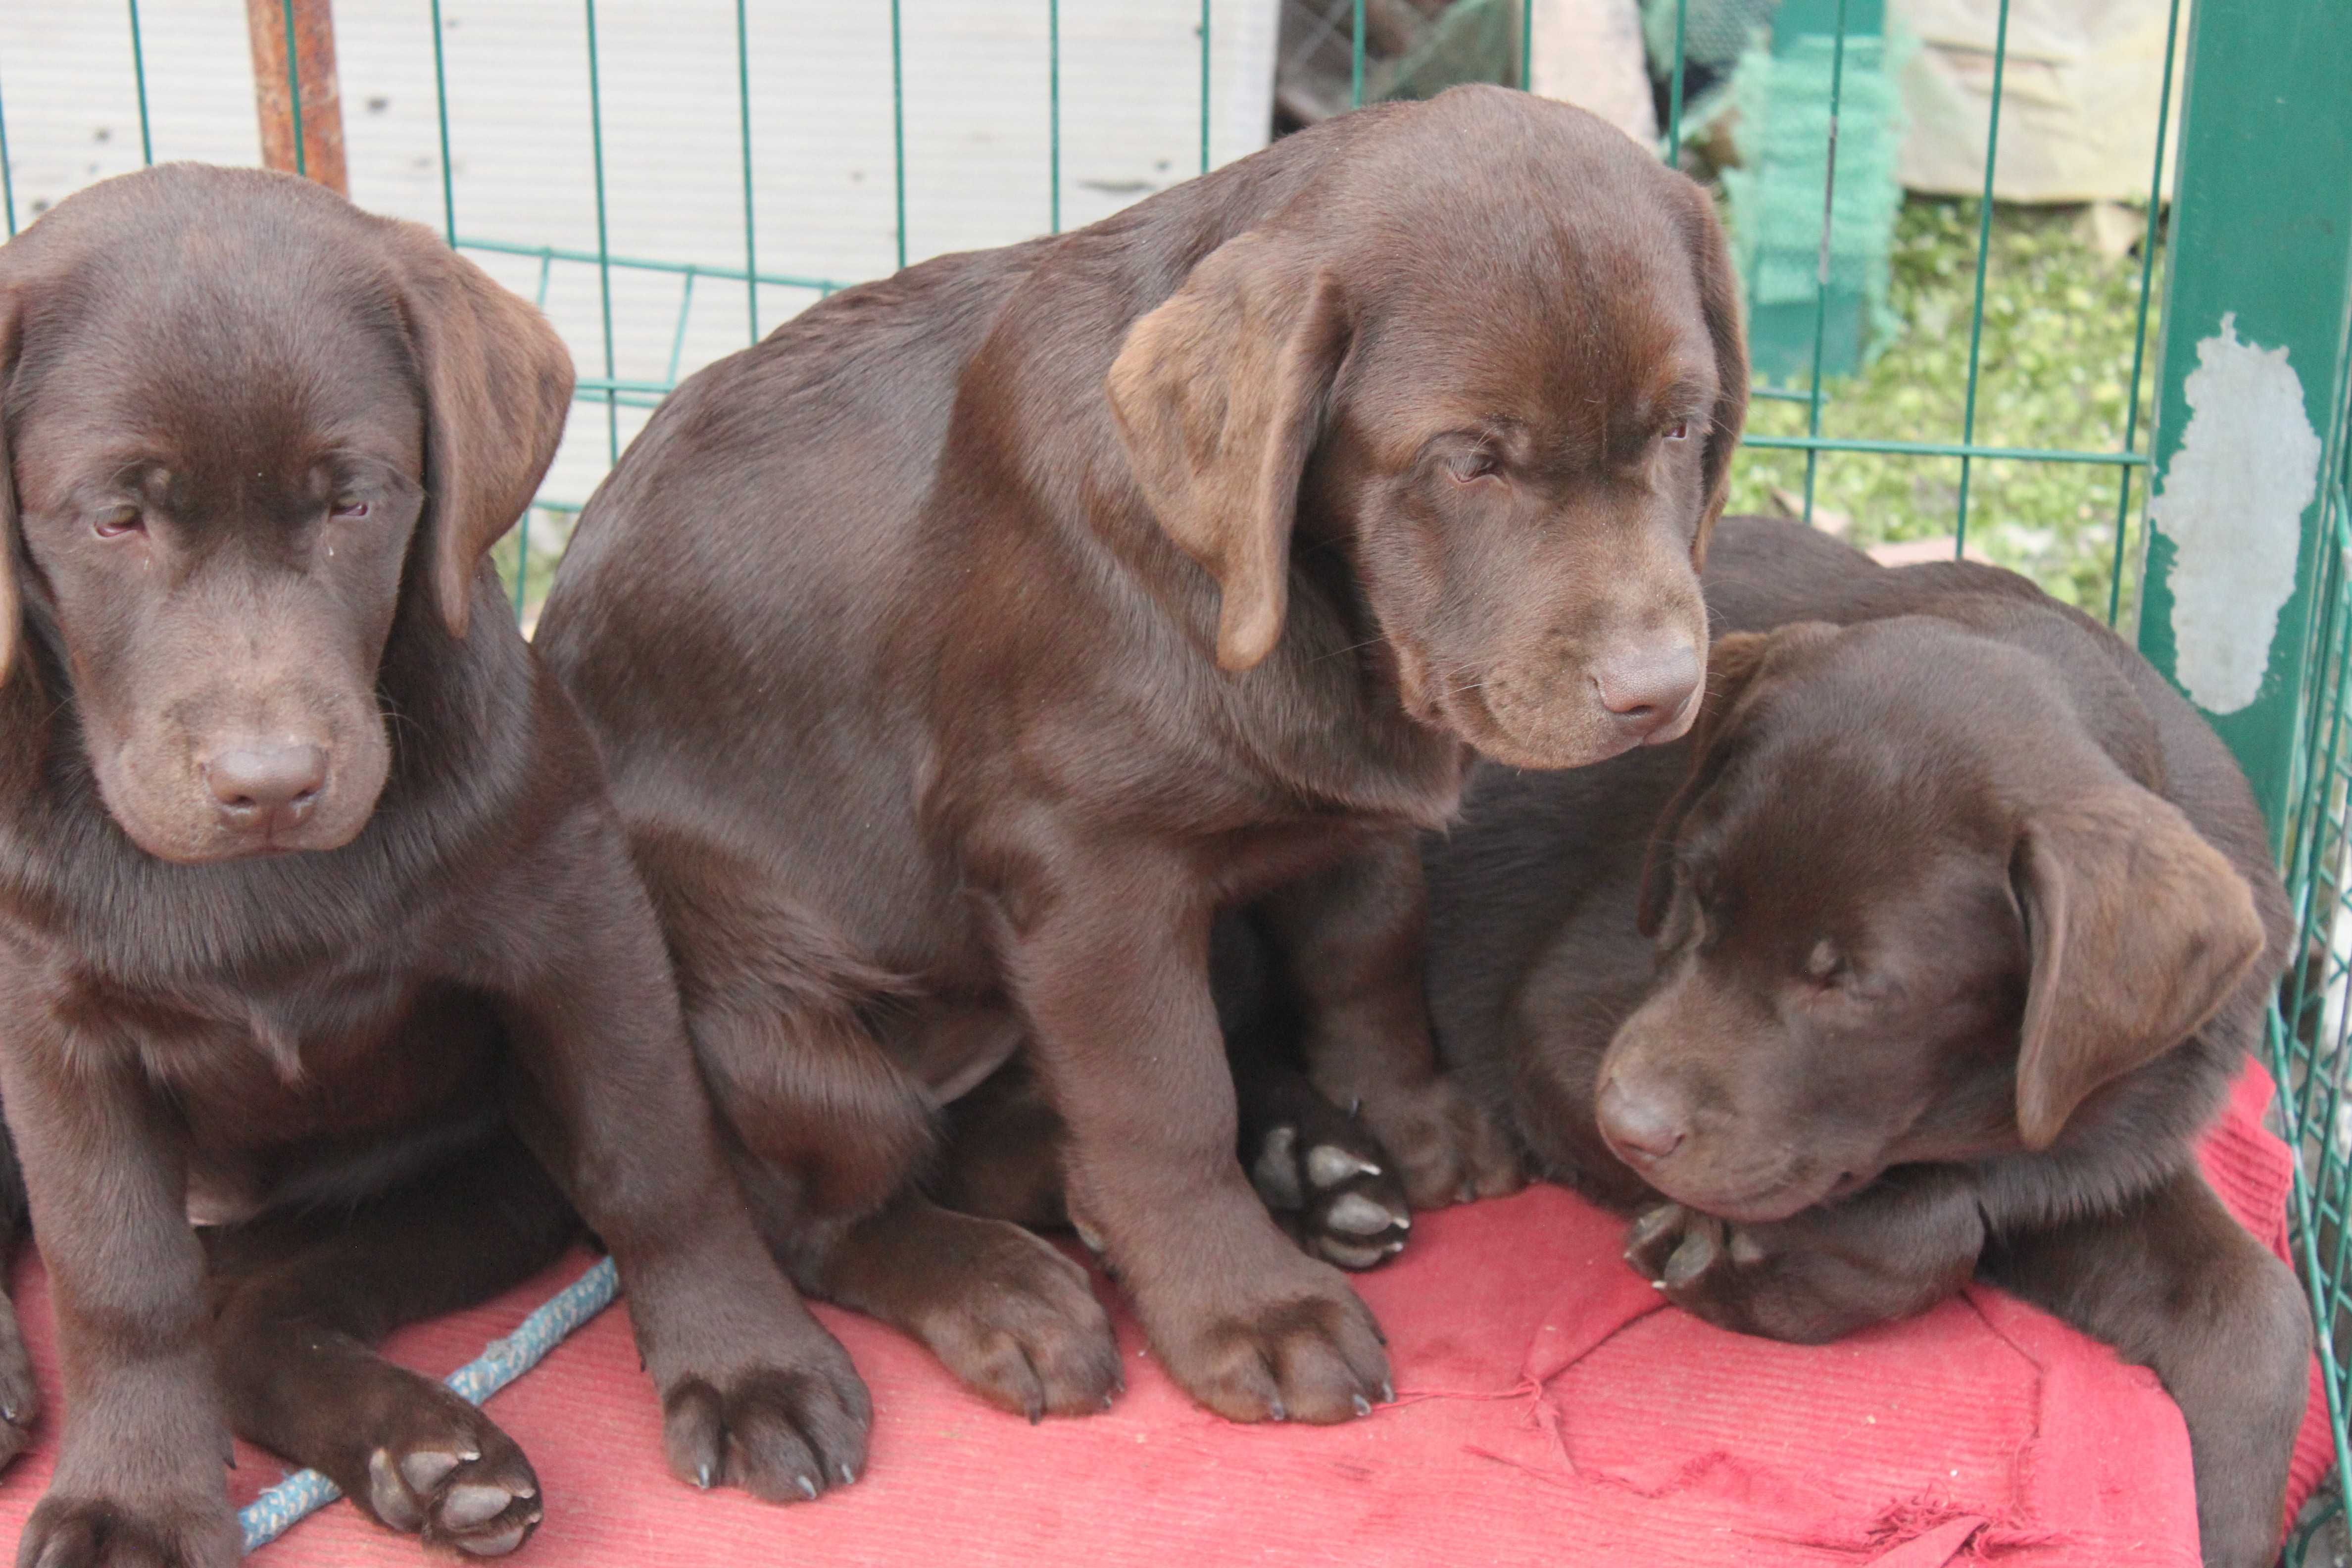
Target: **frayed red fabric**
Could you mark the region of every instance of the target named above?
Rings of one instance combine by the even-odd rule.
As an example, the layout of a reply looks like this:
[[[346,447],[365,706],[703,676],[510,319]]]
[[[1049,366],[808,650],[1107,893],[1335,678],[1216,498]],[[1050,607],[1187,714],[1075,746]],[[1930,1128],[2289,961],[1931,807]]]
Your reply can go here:
[[[658,1412],[619,1310],[585,1327],[489,1406],[534,1460],[548,1502],[547,1523],[513,1561],[579,1568],[806,1563],[1166,1568],[1167,1563],[1495,1564],[1795,1565],[2197,1568],[2199,1554],[2189,1450],[2181,1419],[2151,1374],[2001,1292],[1976,1287],[1917,1319],[1810,1349],[1734,1336],[1671,1310],[1621,1260],[1624,1223],[1555,1189],[1425,1216],[1399,1262],[1359,1281],[1391,1338],[1400,1401],[1345,1427],[1232,1426],[1194,1407],[1153,1367],[1130,1319],[1119,1318],[1129,1390],[1109,1415],[1031,1426],[971,1398],[912,1342],[852,1314],[824,1310],[872,1385],[878,1416],[866,1478],[818,1503],[778,1508],[674,1481],[663,1468]],[[2209,1177],[2255,1233],[2284,1252],[2290,1156],[2262,1122],[2271,1083],[2251,1068],[2201,1151]],[[467,1361],[587,1265],[584,1254],[486,1307],[402,1332],[389,1348],[404,1363],[437,1374]],[[38,1444],[0,1480],[0,1516],[11,1539],[47,1484],[55,1449],[58,1393],[48,1302],[37,1258],[17,1276],[21,1309],[48,1404]],[[257,1554],[260,1564],[417,1567],[422,1549],[337,1503]],[[2333,1450],[2315,1370],[2314,1395],[2294,1469],[2296,1505],[2325,1473]],[[240,1504],[279,1478],[284,1466],[241,1444],[230,1489]]]

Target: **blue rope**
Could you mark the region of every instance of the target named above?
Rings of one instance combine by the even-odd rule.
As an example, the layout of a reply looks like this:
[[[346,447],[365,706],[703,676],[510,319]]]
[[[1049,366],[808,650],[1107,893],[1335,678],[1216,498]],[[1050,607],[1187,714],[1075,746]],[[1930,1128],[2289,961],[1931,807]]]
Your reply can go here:
[[[538,1363],[551,1349],[614,1300],[619,1287],[614,1265],[608,1257],[527,1317],[510,1335],[488,1344],[480,1357],[449,1374],[446,1384],[469,1403],[478,1405]],[[239,1513],[244,1552],[249,1554],[273,1540],[303,1517],[341,1496],[340,1489],[317,1471],[305,1469],[264,1492]]]

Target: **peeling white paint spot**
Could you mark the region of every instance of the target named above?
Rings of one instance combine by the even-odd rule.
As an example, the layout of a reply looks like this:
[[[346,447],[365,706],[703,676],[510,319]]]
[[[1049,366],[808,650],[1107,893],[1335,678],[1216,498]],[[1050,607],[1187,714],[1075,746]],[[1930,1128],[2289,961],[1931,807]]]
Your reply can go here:
[[[2250,705],[2259,694],[2280,612],[2294,592],[2302,515],[2315,497],[2322,445],[2305,413],[2303,389],[2284,348],[2270,350],[2237,339],[2233,313],[2223,316],[2221,333],[2198,343],[2199,368],[2187,377],[2183,392],[2191,413],[2179,447],[2148,510],[2152,522],[2177,548],[2171,580],[2178,679],[2194,701],[2211,713],[2230,713]]]

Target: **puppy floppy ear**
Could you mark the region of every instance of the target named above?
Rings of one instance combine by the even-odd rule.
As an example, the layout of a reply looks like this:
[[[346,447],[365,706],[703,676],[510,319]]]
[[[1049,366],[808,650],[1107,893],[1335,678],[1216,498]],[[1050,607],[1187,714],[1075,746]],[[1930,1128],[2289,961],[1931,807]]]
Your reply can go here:
[[[1722,229],[1707,193],[1694,182],[1685,180],[1684,236],[1697,281],[1702,312],[1714,353],[1718,384],[1702,458],[1706,503],[1692,551],[1694,568],[1703,569],[1713,529],[1725,510],[1728,498],[1731,461],[1742,434],[1748,396],[1749,366],[1740,314],[1741,290]]]
[[[1221,595],[1216,661],[1228,672],[1246,671],[1265,658],[1279,637],[1286,616],[1289,545],[1305,466],[1323,430],[1329,390],[1350,338],[1344,299],[1338,277],[1300,256],[1292,241],[1253,230],[1226,242],[1196,265],[1177,293],[1133,324],[1108,374],[1106,390],[1134,478],[1170,538],[1217,581]]]
[[[426,405],[425,549],[426,575],[441,617],[453,637],[467,635],[474,579],[484,556],[530,504],[562,437],[573,385],[572,363],[561,340],[536,308],[505,289],[418,225],[401,224],[404,311],[418,357]]]
[[[2027,1149],[2049,1148],[2078,1105],[2102,1085],[2158,1058],[2200,1028],[2222,1005],[2263,950],[2265,934],[2247,882],[2169,802],[2135,785],[2119,785],[2037,814],[2027,821],[2011,857],[2011,879],[2026,925],[2032,968],[2017,1070],[2018,1124]]]
[[[1798,622],[1764,633],[1734,633],[1717,638],[1708,650],[1706,695],[1687,742],[1692,763],[1684,780],[1654,824],[1644,857],[1637,909],[1637,928],[1644,937],[1654,937],[1664,918],[1673,893],[1673,850],[1683,821],[1694,805],[1715,784],[1729,754],[1724,743],[1733,712],[1769,668],[1793,650],[1813,646],[1833,635],[1839,628],[1822,622]]]

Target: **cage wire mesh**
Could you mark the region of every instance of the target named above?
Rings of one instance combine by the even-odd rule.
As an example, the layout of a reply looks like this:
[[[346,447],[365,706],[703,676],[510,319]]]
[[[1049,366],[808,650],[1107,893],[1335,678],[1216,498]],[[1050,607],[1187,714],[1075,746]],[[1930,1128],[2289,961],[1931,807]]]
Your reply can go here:
[[[904,0],[851,8],[786,0],[337,0],[341,119],[358,201],[425,222],[551,314],[581,370],[575,416],[547,489],[501,555],[526,622],[581,503],[649,412],[680,378],[843,287],[933,254],[1075,226],[1263,144],[1272,132],[1278,59],[1345,58],[1345,103],[1443,85],[1428,54],[1447,37],[1508,40],[1493,77],[1526,87],[1538,37],[1537,0],[1451,0],[1480,14],[1445,33],[1446,0],[1412,0],[1412,58],[1373,59],[1367,38],[1407,0],[1287,0],[1312,31],[1278,41],[1279,0]],[[2130,325],[2105,363],[2002,363],[2015,307],[1990,287],[2014,0],[1991,12],[1979,188],[1933,217],[1968,246],[1940,317],[1924,294],[1889,299],[1884,269],[1900,195],[1887,166],[1895,70],[1908,46],[1879,0],[1638,0],[1656,88],[1662,156],[1706,172],[1714,153],[1685,145],[1689,89],[1706,87],[1750,121],[1748,167],[1729,172],[1731,227],[1748,259],[1770,255],[1770,301],[1811,303],[1811,349],[1801,374],[1760,386],[1745,462],[1792,465],[1773,499],[1811,521],[1832,465],[1917,474],[1950,531],[1929,547],[1972,553],[1972,533],[1998,538],[2012,477],[2059,474],[2080,494],[2089,566],[2012,548],[2007,559],[2114,623],[2132,617],[2153,397],[2151,310],[2161,279],[2176,78],[2186,44],[2182,0],[2162,0],[2163,56],[2135,234],[2103,298]],[[2305,941],[2271,1032],[2281,1130],[2303,1157],[2294,1197],[2296,1242],[2317,1315],[2340,1469],[2322,1496],[2343,1502],[2352,1280],[2352,729],[2344,719],[2352,662],[2352,349],[2337,344],[2311,617],[2302,646],[2293,787],[2271,806]],[[165,157],[258,163],[244,9],[177,0],[70,0],[0,9],[0,214],[9,233],[81,184]],[[1937,433],[1893,433],[1869,384],[1823,373],[1833,291],[1860,291],[1881,334],[1934,342],[1958,392]],[[2042,443],[2003,426],[2002,389],[2053,374],[2111,405],[2110,439]],[[300,76],[294,0],[279,0],[295,159],[308,159],[299,120],[336,89]],[[1769,36],[1784,5],[1813,16],[1800,47],[1773,53]],[[2298,1534],[2291,1556],[2333,1537],[2316,1526]]]
[[[2336,1507],[2307,1521],[2289,1543],[2291,1561],[2321,1563],[2347,1561],[2343,1497],[2347,1474],[2347,1408],[2352,1385],[2352,730],[2345,711],[2352,694],[2352,353],[2340,353],[2322,465],[2315,624],[2303,653],[2305,704],[2301,719],[2294,780],[2284,835],[2284,861],[2297,921],[2296,964],[2289,973],[2270,1026],[2271,1066],[2280,1088],[2274,1113],[2280,1131],[2301,1157],[2294,1196],[2295,1244],[2321,1330],[2318,1345],[2336,1449]]]

